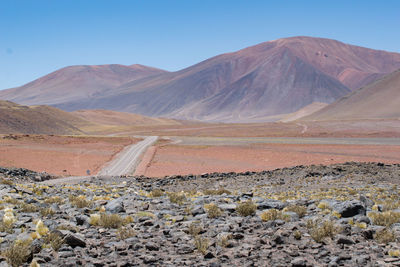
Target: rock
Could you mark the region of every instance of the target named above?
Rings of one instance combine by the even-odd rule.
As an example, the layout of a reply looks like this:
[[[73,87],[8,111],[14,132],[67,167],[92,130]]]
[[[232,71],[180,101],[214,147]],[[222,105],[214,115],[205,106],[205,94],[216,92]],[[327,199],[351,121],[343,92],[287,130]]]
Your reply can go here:
[[[349,201],[341,202],[334,205],[334,210],[336,211],[340,214],[342,218],[346,218],[351,217],[358,215],[366,215],[366,210],[362,202],[361,202],[357,200],[351,200]]]
[[[276,200],[266,200],[264,201],[255,203],[257,204],[257,208],[258,210],[275,209],[281,210],[286,207],[286,203],[285,205],[283,202]]]
[[[374,201],[363,195],[361,195],[359,199],[360,199],[360,200],[364,205],[365,207],[369,207],[369,208],[373,206],[374,205]]]
[[[291,261],[290,264],[294,267],[303,267],[307,266],[307,262],[305,258],[303,257],[297,257]]]
[[[125,212],[124,204],[123,203],[123,199],[121,198],[117,198],[107,203],[107,205],[105,207],[106,211],[110,212],[111,213],[116,213]]]
[[[217,206],[221,209],[221,210],[230,212],[231,213],[235,212],[237,205],[235,204],[221,204]]]
[[[179,254],[189,254],[194,252],[195,248],[192,246],[187,244],[183,244],[178,247],[177,252]]]
[[[204,256],[205,259],[210,259],[215,258],[215,255],[211,252],[207,252]]]
[[[191,210],[191,214],[194,216],[200,215],[205,213],[205,211],[203,207],[204,206],[198,205],[196,206]]]
[[[272,237],[272,241],[273,241],[277,244],[283,244],[285,242],[284,239],[284,238],[281,231],[277,231]]]
[[[348,245],[355,244],[355,242],[349,237],[341,235],[338,235],[337,238],[336,242],[338,243],[336,244],[344,244]]]
[[[69,231],[65,230],[53,230],[52,233],[54,233],[60,236],[64,239],[65,244],[66,244],[74,248],[77,247],[86,247],[86,242],[81,238]]]
[[[75,217],[76,223],[77,225],[81,225],[88,224],[89,220],[89,217],[85,215],[78,215],[76,216]]]
[[[160,245],[154,242],[147,242],[145,246],[147,250],[154,251],[158,251],[160,249]]]

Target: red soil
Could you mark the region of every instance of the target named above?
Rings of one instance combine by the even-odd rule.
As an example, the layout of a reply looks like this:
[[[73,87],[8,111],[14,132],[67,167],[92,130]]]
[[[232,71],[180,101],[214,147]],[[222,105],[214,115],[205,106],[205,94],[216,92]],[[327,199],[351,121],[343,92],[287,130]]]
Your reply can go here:
[[[123,137],[78,137],[56,136],[46,136],[38,135],[20,136],[15,139],[4,138],[0,137],[0,166],[7,167],[18,167],[25,168],[40,172],[44,171],[56,175],[66,176],[71,175],[75,176],[86,175],[86,170],[90,170],[92,175],[98,172],[103,164],[107,162],[127,145],[137,142],[138,139]]]
[[[188,146],[170,145],[158,147],[155,155],[150,165],[143,174],[152,177],[161,177],[166,175],[181,174],[199,174],[209,172],[235,172],[268,170],[299,165],[320,164],[328,164],[339,163],[349,161],[358,161],[365,162],[376,161],[388,163],[400,163],[400,146],[366,145],[314,145],[292,144],[256,144],[258,145],[238,146]]]

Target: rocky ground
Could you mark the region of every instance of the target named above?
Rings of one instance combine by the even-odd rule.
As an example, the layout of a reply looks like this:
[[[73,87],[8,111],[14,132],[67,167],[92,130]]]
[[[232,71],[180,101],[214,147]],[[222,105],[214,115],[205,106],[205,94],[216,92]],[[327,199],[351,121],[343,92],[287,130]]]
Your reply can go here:
[[[398,187],[400,180],[400,164],[387,165],[380,163],[347,163],[328,166],[301,166],[261,172],[203,174],[198,176],[173,176],[160,179],[151,179],[143,177],[114,177],[110,179],[93,178],[76,185],[50,185],[15,178],[5,172],[0,173],[0,210],[0,247],[1,251],[0,266],[61,266],[132,266],[139,265],[162,266],[400,266],[400,192]]]

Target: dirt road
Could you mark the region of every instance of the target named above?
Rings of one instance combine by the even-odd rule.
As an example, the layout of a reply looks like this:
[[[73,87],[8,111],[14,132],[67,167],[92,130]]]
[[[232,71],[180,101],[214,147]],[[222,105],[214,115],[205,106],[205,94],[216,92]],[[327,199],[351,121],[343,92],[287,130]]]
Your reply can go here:
[[[115,157],[115,159],[105,165],[101,171],[95,176],[84,176],[68,177],[45,181],[43,183],[47,184],[76,183],[92,179],[95,177],[102,178],[114,176],[127,175],[132,173],[139,162],[140,156],[144,153],[147,148],[157,141],[158,136],[149,136],[140,142],[127,147]]]
[[[116,176],[121,175],[126,175],[132,173],[134,169],[137,165],[140,157],[144,151],[158,139],[158,136],[149,136],[142,141],[136,144],[130,146],[125,149],[119,154],[117,156],[114,160],[109,163],[100,171],[99,171],[98,175],[112,175]]]

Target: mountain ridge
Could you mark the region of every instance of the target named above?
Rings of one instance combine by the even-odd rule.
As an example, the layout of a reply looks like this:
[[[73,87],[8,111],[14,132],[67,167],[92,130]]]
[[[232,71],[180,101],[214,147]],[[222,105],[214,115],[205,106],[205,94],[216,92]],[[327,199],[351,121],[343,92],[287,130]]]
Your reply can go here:
[[[350,92],[400,68],[400,54],[355,46],[329,39],[300,36],[281,39],[262,43],[236,51],[215,56],[176,72],[157,71],[100,91],[90,96],[60,101],[48,99],[46,103],[68,111],[83,109],[104,109],[141,114],[147,116],[165,117],[194,120],[232,122],[245,122],[248,118],[273,116],[292,113],[315,102],[331,103]],[[13,100],[31,101],[17,96]],[[0,98],[8,98],[1,91]],[[7,92],[11,95],[15,90]],[[46,99],[43,93],[41,98]]]

